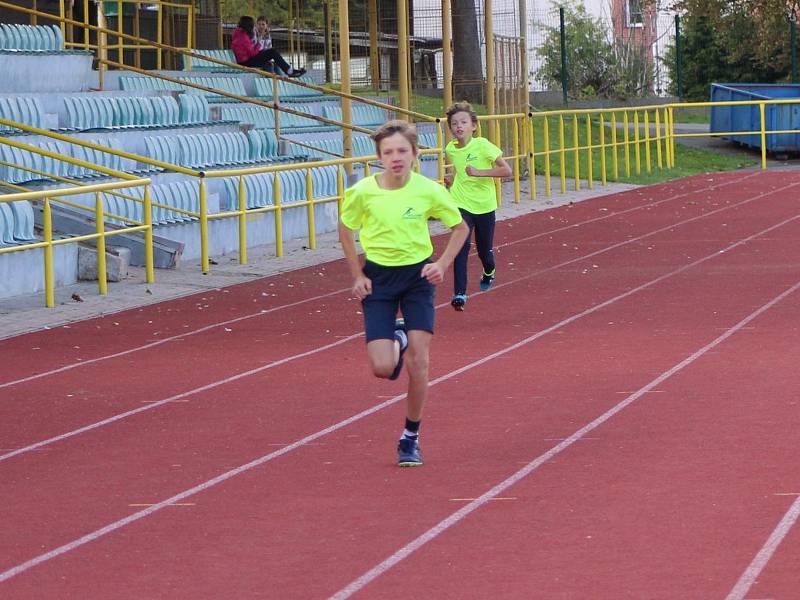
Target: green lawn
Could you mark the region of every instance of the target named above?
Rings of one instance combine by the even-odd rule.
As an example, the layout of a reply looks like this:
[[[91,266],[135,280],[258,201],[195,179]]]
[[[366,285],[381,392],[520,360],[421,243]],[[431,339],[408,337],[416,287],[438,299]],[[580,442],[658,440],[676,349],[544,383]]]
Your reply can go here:
[[[652,184],[704,172],[735,170],[741,168],[756,165],[757,161],[745,157],[739,158],[676,143],[676,165],[670,169],[666,168],[665,140],[661,140],[662,168],[658,168],[658,154],[655,140],[650,140],[650,167],[648,171],[644,137],[643,114],[639,112],[641,138],[639,144],[639,169],[637,174],[635,155],[635,144],[633,132],[629,134],[628,146],[630,165],[630,175],[626,174],[622,116],[618,117],[617,144],[618,178],[614,178],[613,171],[612,130],[610,126],[610,115],[606,112],[603,130],[605,144],[606,174],[607,180],[642,185]],[[561,163],[560,159],[559,122],[558,117],[548,117],[550,148],[550,172],[556,181],[560,176]],[[564,119],[565,173],[567,178],[574,179],[576,164],[574,146],[574,121],[571,116]],[[581,180],[588,178],[587,127],[585,116],[581,115],[578,120],[578,166]],[[591,124],[593,181],[601,181],[600,117],[592,117]],[[411,109],[427,115],[442,117],[444,110],[441,99],[417,95],[411,98]],[[538,175],[544,174],[544,136],[543,117],[534,118],[534,143],[537,154],[535,168]],[[708,122],[706,112],[688,109],[674,111],[675,122],[688,123],[699,123]],[[386,98],[387,102],[397,103],[397,92],[380,93],[367,89],[353,90],[356,95]],[[501,128],[501,145],[508,151],[512,137],[510,128],[506,126]],[[477,114],[487,114],[485,105],[473,104]],[[635,108],[631,108],[628,116],[631,127]],[[648,116],[653,126],[654,113],[650,112]],[[523,169],[527,169],[527,160],[523,160]]]
[[[676,143],[676,163],[673,168],[667,169],[666,140],[649,139],[650,154],[649,169],[647,158],[647,143],[644,138],[644,126],[640,128],[638,169],[637,169],[635,136],[631,131],[626,142],[623,129],[618,125],[616,134],[618,179],[614,177],[614,152],[612,148],[612,130],[607,119],[603,128],[603,138],[607,180],[643,185],[656,183],[703,172],[732,170],[757,164],[753,159],[729,156]],[[574,178],[577,166],[581,179],[587,179],[590,167],[588,148],[589,129],[583,115],[578,121],[577,161],[575,149],[575,122],[570,118],[564,121],[564,172],[568,178]],[[561,163],[559,121],[558,117],[548,117],[548,125],[551,175],[560,177]],[[591,158],[592,178],[596,181],[601,179],[602,161],[600,127],[599,119],[591,119]],[[535,118],[534,123],[534,144],[536,152],[536,173],[542,175],[545,171],[544,118]],[[626,144],[630,171],[628,176],[625,162]],[[661,160],[662,168],[658,168],[658,149],[659,145],[661,149]]]

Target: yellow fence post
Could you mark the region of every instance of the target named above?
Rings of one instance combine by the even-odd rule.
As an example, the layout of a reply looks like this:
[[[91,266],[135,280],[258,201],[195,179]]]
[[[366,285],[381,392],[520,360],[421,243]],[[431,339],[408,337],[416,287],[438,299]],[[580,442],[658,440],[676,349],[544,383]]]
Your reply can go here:
[[[307,209],[307,216],[309,247],[311,250],[316,249],[315,213],[313,181],[311,171],[311,169],[306,169],[306,185]]]
[[[670,111],[669,107],[665,107],[664,112],[664,135],[665,137],[664,144],[666,164],[669,169],[674,168],[674,162],[671,149],[670,138],[670,128],[669,115]]]
[[[275,172],[274,178],[273,195],[274,199],[273,203],[275,208],[274,213],[275,240],[276,252],[276,257],[283,257],[282,222],[281,195],[281,187],[279,173]]]
[[[612,157],[612,170],[613,178],[616,182],[619,178],[618,144],[617,131],[617,125],[616,112],[612,112],[611,121],[611,135]]]
[[[551,157],[549,133],[549,117],[545,116],[543,120],[544,166],[545,188],[546,197],[552,197],[551,174],[551,166],[550,161]]]
[[[765,102],[759,102],[760,127],[761,147],[761,157],[762,169],[767,169],[767,150],[766,129],[765,106]]]
[[[514,158],[514,203],[520,203],[521,199],[520,188],[520,156],[519,123],[519,119],[515,117],[512,121],[512,143]]]
[[[599,134],[600,142],[600,149],[601,171],[601,181],[604,186],[607,184],[606,154],[605,132],[604,129],[605,127],[604,112],[599,112],[600,120]]]
[[[561,194],[566,193],[566,168],[565,127],[563,115],[559,115],[559,133],[560,149],[559,148],[560,161]]]
[[[157,70],[162,70],[163,51],[161,47],[163,43],[163,6],[159,3],[157,13],[157,22],[156,29],[157,41],[159,45],[156,52],[156,66]]]
[[[578,118],[577,113],[573,115],[572,125],[573,129],[572,133],[573,143],[574,178],[574,188],[577,192],[581,189],[580,178],[580,164],[579,141],[579,129]]]
[[[586,140],[587,146],[586,150],[587,154],[587,175],[588,189],[593,189],[593,161],[592,148],[593,142],[591,118],[591,115],[588,111],[585,116],[586,130]]]
[[[437,155],[437,178],[440,182],[444,180],[445,167],[444,140],[443,126],[441,119],[436,119],[436,136],[438,152]]]
[[[248,264],[247,247],[247,213],[246,215],[247,204],[246,183],[245,185],[244,175],[240,175],[238,189],[238,214],[239,236],[239,264]]]
[[[661,133],[661,127],[660,112],[658,108],[655,111],[655,128],[656,134],[655,138],[657,159],[657,165],[659,170],[663,169],[661,142],[662,138]]]
[[[674,121],[674,113],[673,108],[671,105],[669,110],[670,120],[670,134],[671,152],[672,156],[673,166],[677,166],[677,160],[675,140]]]
[[[644,118],[644,132],[645,154],[645,160],[647,174],[651,172],[651,138],[650,131],[649,112],[646,108],[643,112]]]
[[[208,224],[207,199],[207,192],[205,179],[201,177],[199,185],[199,210],[201,245],[201,269],[204,274],[208,273],[210,268],[209,249]]]
[[[529,112],[527,118],[523,118],[523,122],[526,126],[526,134],[528,137],[528,155],[529,177],[529,192],[531,201],[535,200],[537,195],[536,182],[535,151],[535,136],[533,114]]]
[[[99,192],[95,192],[95,210],[96,232],[98,236],[96,242],[98,282],[99,292],[100,295],[106,295],[108,290],[107,281],[106,250],[106,245],[104,223],[104,210],[102,194]]]
[[[123,4],[122,0],[118,0],[117,5],[117,31],[118,35],[117,37],[118,61],[120,64],[124,64],[124,41],[122,34],[124,33],[123,28]]]
[[[55,308],[55,294],[53,250],[53,238],[52,215],[50,201],[49,197],[44,198],[43,215],[44,241],[46,244],[43,250],[44,254],[44,270],[45,288],[46,306],[49,308]]]
[[[152,217],[152,202],[150,186],[148,183],[144,190],[144,224],[147,226],[144,232],[145,242],[145,259],[146,283],[153,283],[155,279],[154,276],[154,239]]]
[[[631,177],[630,148],[630,125],[627,110],[623,112],[623,137],[624,157],[626,177]]]
[[[635,171],[638,176],[641,172],[641,148],[640,125],[638,111],[634,111],[634,147],[635,167]]]
[[[344,181],[343,170],[341,164],[337,169],[337,206],[338,214],[341,214],[342,205],[344,194]]]

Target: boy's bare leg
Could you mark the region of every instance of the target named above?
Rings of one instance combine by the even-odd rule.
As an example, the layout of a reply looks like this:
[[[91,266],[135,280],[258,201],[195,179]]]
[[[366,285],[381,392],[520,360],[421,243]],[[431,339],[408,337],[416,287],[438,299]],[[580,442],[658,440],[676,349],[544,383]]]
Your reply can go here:
[[[398,340],[381,339],[367,342],[367,352],[370,366],[374,375],[380,378],[389,378],[398,362],[400,348]]]
[[[428,396],[429,370],[429,351],[432,334],[426,331],[418,330],[408,331],[409,345],[405,357],[405,367],[409,376],[409,385],[407,399],[407,416],[409,420],[417,422],[421,420],[424,406]]]

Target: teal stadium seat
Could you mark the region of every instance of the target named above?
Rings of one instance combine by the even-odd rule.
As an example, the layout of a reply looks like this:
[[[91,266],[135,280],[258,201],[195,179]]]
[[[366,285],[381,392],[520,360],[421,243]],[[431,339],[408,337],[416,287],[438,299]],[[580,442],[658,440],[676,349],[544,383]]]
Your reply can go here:
[[[180,94],[178,98],[179,110],[179,120],[181,124],[190,124],[207,123],[210,118],[208,101],[204,96],[185,94]]]
[[[202,71],[233,72],[237,70],[199,58],[183,56],[183,70],[188,71]],[[210,50],[192,49],[190,52],[229,62],[236,64],[236,60],[233,51],[226,49],[222,50],[218,49]]]
[[[8,96],[4,97],[0,97],[0,117],[36,127],[43,128],[45,124],[45,113],[41,104],[37,97],[29,96]],[[13,131],[16,129],[0,125],[0,133]]]

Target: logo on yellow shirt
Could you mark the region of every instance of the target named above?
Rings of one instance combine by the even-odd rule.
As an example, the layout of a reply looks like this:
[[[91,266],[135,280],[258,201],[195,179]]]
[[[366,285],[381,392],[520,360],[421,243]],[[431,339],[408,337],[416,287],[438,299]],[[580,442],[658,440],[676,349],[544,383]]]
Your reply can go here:
[[[412,207],[408,207],[404,212],[402,216],[403,219],[410,219],[417,220],[422,218],[422,214],[418,212]]]

